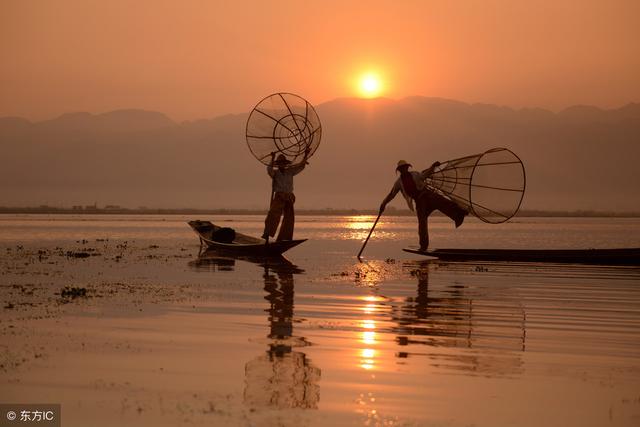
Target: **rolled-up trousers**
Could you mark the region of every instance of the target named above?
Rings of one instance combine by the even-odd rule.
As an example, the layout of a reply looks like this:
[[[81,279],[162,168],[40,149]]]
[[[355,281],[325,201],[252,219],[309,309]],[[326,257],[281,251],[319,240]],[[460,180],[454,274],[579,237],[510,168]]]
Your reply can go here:
[[[288,240],[292,240],[295,220],[294,209],[295,197],[293,193],[276,192],[272,200],[271,199],[270,209],[265,220],[265,234],[271,237],[274,237],[280,222],[281,216],[284,216],[277,239],[277,241]]]
[[[435,192],[425,189],[418,196],[415,200],[416,208],[416,213],[418,221],[418,229],[420,245],[422,249],[427,249],[429,244],[428,223],[428,217],[434,210],[438,210],[450,218],[455,221],[460,215],[464,215],[466,211],[450,200]]]

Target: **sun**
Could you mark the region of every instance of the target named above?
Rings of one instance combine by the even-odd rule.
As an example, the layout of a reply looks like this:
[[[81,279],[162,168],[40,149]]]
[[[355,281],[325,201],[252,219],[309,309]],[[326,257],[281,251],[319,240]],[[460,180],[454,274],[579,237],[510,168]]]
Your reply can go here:
[[[382,92],[382,82],[380,78],[377,74],[373,73],[366,73],[360,77],[358,85],[359,92],[362,97],[369,98],[373,98],[379,96]]]

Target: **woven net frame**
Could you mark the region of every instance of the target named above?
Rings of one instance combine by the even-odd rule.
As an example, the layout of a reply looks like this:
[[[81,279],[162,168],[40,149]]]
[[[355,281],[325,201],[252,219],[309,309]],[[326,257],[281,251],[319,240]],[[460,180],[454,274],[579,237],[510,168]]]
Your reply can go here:
[[[475,216],[485,222],[495,224],[504,222],[515,216],[521,206],[526,186],[526,176],[524,166],[520,158],[508,148],[493,148],[482,153],[463,157],[442,163],[430,176],[426,177],[425,182],[429,188],[446,196]]]
[[[322,128],[319,117],[311,104],[303,98],[294,94],[282,92],[270,95],[262,99],[254,108],[247,119],[246,130],[246,139],[249,149],[256,159],[266,165],[270,165],[272,153],[281,154],[292,164],[298,164],[304,161],[305,152],[309,159],[319,147],[322,134]]]

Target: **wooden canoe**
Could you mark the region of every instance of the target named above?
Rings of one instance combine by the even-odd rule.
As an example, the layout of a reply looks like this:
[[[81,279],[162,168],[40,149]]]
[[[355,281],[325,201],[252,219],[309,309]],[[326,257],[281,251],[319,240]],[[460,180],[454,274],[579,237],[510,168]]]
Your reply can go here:
[[[307,240],[303,239],[283,241],[271,241],[267,244],[264,239],[250,236],[236,232],[236,236],[232,243],[225,243],[212,240],[212,234],[219,229],[222,228],[208,221],[195,220],[187,222],[189,225],[199,237],[202,245],[206,245],[210,249],[223,253],[244,256],[277,256]]]
[[[404,248],[405,252],[433,257],[447,261],[503,261],[526,262],[569,263],[609,265],[640,265],[640,248],[594,249],[469,249],[439,249],[423,252],[413,248]]]

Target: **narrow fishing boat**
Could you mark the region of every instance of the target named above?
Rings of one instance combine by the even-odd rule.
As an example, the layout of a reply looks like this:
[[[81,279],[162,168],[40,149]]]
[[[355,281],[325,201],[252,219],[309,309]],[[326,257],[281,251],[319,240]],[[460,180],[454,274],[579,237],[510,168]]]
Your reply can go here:
[[[611,265],[640,265],[640,248],[592,249],[472,249],[437,249],[423,252],[413,248],[404,248],[405,252],[433,257],[447,261],[503,261],[526,262],[569,263]]]
[[[217,226],[209,221],[194,220],[188,222],[189,225],[199,237],[201,245],[205,245],[210,249],[230,254],[253,256],[277,256],[294,247],[306,241],[308,239],[302,239],[282,241],[273,241],[267,242],[263,239],[236,232],[230,228]]]

